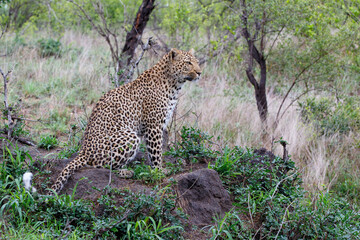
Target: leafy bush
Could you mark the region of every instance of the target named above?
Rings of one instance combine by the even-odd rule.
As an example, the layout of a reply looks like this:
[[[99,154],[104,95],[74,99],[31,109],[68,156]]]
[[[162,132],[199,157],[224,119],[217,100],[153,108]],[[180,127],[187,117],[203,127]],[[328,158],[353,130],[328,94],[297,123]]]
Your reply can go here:
[[[41,57],[46,57],[53,56],[60,57],[62,52],[62,45],[60,41],[49,38],[50,39],[40,39],[38,42],[39,50]]]
[[[43,148],[47,150],[51,149],[57,146],[58,145],[58,141],[56,137],[51,135],[47,135],[45,136],[41,136],[40,140],[38,144],[38,147]]]
[[[360,203],[360,179],[348,173],[342,173],[338,178],[336,182],[337,183],[334,183],[331,189],[334,193],[340,197],[347,199],[351,203],[359,205]]]
[[[298,200],[294,206],[294,210],[284,214],[282,221],[284,223],[281,229],[279,227],[279,236],[286,236],[290,239],[297,239],[301,238],[312,239],[359,239],[360,235],[360,216],[359,209],[350,205],[348,202],[329,193],[321,193],[321,192],[312,197],[308,197],[303,200]]]
[[[309,98],[305,102],[299,103],[300,110],[304,121],[309,122],[313,122],[316,128],[320,134],[329,135],[333,134],[338,132],[342,134],[345,134],[352,130],[352,131],[356,131],[360,129],[360,107],[353,98],[346,98],[343,102],[335,103],[329,98],[319,98],[321,99]]]
[[[170,155],[176,158],[179,158],[189,162],[191,161],[194,162],[204,159],[211,159],[215,157],[214,153],[211,149],[212,142],[210,141],[212,137],[208,135],[200,130],[192,127],[189,128],[184,126],[181,130],[180,137],[182,138],[174,144],[166,154],[166,155]]]
[[[225,185],[234,198],[236,209],[229,213],[222,219],[216,219],[216,225],[209,230],[213,235],[212,239],[247,239],[251,238],[282,239],[355,239],[360,236],[360,216],[359,209],[350,205],[347,201],[329,193],[320,193],[315,196],[304,197],[306,193],[301,186],[301,180],[293,161],[279,158],[263,150],[246,150],[236,147],[232,149],[226,147],[222,153],[210,167],[218,171]],[[246,225],[238,216],[245,216],[251,223]]]
[[[134,169],[134,174],[136,179],[140,179],[147,183],[151,184],[155,183],[159,183],[161,179],[162,179],[166,176],[165,175],[162,171],[157,168],[152,168],[151,166],[143,164],[137,164]]]

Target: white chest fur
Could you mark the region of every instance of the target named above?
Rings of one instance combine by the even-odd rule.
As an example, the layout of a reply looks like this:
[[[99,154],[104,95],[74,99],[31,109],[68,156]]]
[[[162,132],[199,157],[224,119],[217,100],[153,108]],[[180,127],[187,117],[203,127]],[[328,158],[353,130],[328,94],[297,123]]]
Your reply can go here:
[[[180,90],[183,85],[183,83],[179,84],[172,90],[169,100],[168,104],[166,116],[165,121],[163,128],[163,130],[165,130],[168,124],[172,118],[176,105],[178,101],[178,97]]]

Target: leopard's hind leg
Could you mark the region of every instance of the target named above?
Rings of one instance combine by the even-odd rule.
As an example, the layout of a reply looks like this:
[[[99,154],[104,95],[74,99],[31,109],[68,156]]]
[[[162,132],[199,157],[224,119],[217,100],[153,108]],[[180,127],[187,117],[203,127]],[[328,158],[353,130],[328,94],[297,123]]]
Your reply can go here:
[[[140,139],[137,135],[137,133],[128,129],[122,129],[118,131],[110,134],[103,138],[103,144],[99,147],[94,161],[89,164],[95,167],[100,167],[109,166],[113,169],[119,170],[119,176],[125,178],[129,178],[133,176],[133,171],[128,170],[124,169],[135,157],[140,145]]]

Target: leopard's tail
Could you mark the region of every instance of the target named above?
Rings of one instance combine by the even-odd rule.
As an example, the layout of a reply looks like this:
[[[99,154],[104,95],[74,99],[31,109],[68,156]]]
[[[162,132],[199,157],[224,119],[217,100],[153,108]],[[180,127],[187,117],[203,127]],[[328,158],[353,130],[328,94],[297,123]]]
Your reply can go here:
[[[27,172],[23,174],[23,180],[24,186],[27,191],[32,191],[30,192],[34,193],[38,190],[32,186],[32,182],[33,174],[31,172]]]

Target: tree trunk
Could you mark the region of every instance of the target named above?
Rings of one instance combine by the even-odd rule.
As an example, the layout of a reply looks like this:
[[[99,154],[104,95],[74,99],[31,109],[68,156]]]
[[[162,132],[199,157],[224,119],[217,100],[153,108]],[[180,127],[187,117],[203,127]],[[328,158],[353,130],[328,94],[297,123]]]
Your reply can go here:
[[[255,88],[255,93],[257,104],[258,109],[261,121],[266,124],[268,109],[266,93],[266,82],[267,78],[266,61],[263,57],[261,57],[259,63],[261,71],[260,82],[260,83],[256,89]]]
[[[265,128],[267,127],[267,119],[268,109],[266,93],[266,83],[267,77],[266,60],[264,56],[264,35],[262,32],[260,39],[261,39],[260,52],[256,46],[254,42],[258,40],[259,31],[261,30],[261,24],[257,21],[255,32],[253,36],[249,33],[248,26],[248,14],[246,6],[245,0],[242,0],[242,14],[241,18],[243,26],[241,28],[241,34],[247,42],[249,56],[248,65],[246,72],[248,79],[253,86],[255,91],[255,96],[257,104],[258,111],[262,122]],[[258,82],[255,77],[253,72],[254,68],[254,60],[259,64],[260,70],[260,81]]]
[[[130,32],[127,33],[125,44],[122,50],[120,57],[120,62],[118,70],[124,69],[131,64],[131,60],[133,59],[135,51],[141,40],[142,35],[148,21],[151,13],[155,7],[154,2],[156,0],[144,0],[139,8],[133,23],[133,26]],[[130,80],[125,78],[127,77],[127,73],[125,71],[121,74],[120,79],[126,83]]]
[[[267,123],[267,119],[268,109],[266,93],[266,82],[267,78],[266,61],[263,56],[259,54],[256,48],[253,44],[249,44],[249,63],[246,72],[248,79],[253,86],[255,91],[255,96],[257,104],[257,106],[260,118],[265,127],[266,127]],[[253,73],[253,58],[257,61],[260,66],[260,82],[257,81]],[[256,52],[255,54],[253,53]]]

